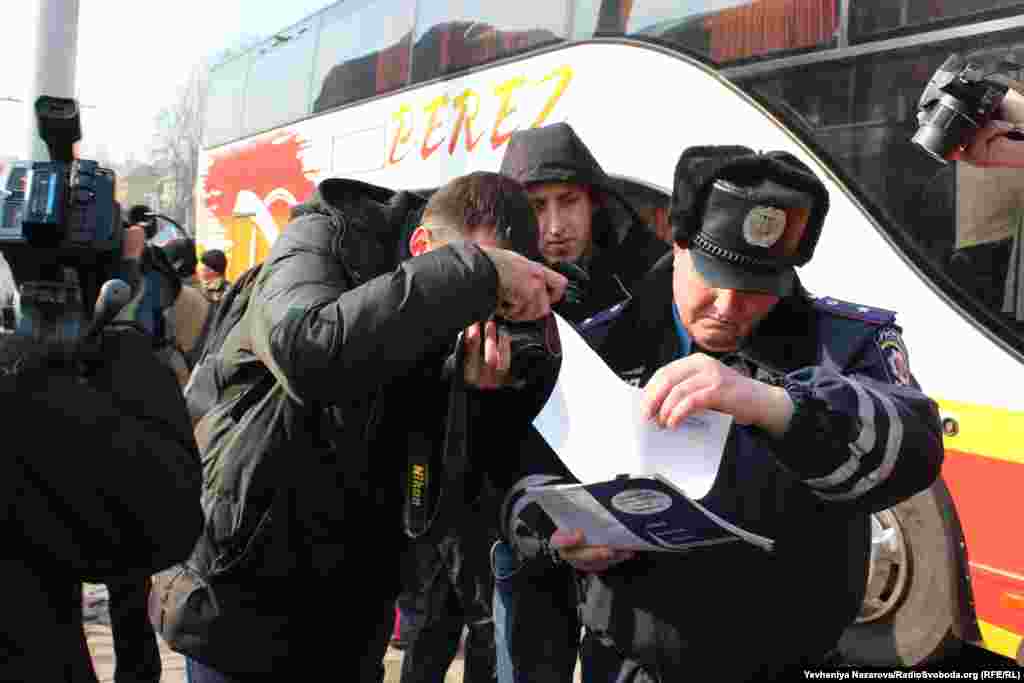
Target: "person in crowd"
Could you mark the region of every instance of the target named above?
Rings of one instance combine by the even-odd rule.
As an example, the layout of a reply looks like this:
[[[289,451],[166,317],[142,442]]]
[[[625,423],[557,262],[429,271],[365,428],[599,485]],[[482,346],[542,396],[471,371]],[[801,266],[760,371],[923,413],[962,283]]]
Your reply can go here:
[[[229,285],[226,275],[228,264],[226,256],[222,250],[212,249],[204,252],[200,258],[200,262],[197,270],[198,278],[203,290],[211,301],[216,303],[220,300]]]
[[[185,373],[181,373],[179,365],[177,374],[183,386],[187,383],[189,374],[202,353],[204,343],[219,303],[208,297],[198,277],[199,260],[196,255],[196,246],[194,240],[187,238],[180,238],[170,241],[161,248],[181,282],[181,287],[170,311],[171,323],[175,345],[184,362]]]
[[[278,528],[287,529],[297,567],[285,578],[259,577],[245,584],[253,625],[266,618],[279,625],[279,631],[264,634],[264,645],[283,649],[270,669],[259,673],[219,671],[195,661],[188,662],[192,682],[278,680],[301,670],[330,670],[351,680],[378,681],[383,675],[382,659],[394,624],[394,605],[400,589],[400,561],[408,544],[401,528],[402,478],[411,441],[437,433],[435,412],[447,402],[438,375],[454,339],[463,332],[466,357],[478,357],[493,373],[509,367],[509,342],[499,340],[494,315],[513,322],[545,319],[567,286],[564,276],[515,252],[478,241],[477,228],[491,229],[472,214],[462,216],[453,227],[425,215],[420,222],[421,198],[343,178],[323,181],[309,201],[298,207],[264,262],[246,310],[247,339],[237,338],[239,362],[266,366],[294,402],[315,408],[324,451],[306,452],[290,446],[287,454],[296,502]],[[398,257],[400,240],[412,224],[425,228],[414,239],[449,241],[403,260]],[[321,614],[344,615],[345,635],[324,626]]]
[[[679,554],[642,552],[591,545],[578,529],[556,529],[526,487],[575,481],[569,471],[532,427],[525,432],[515,473],[507,473],[501,531],[528,563],[566,562],[577,570],[581,579],[584,681],[678,681],[697,671],[714,671],[717,681],[789,680],[786,674],[820,661],[855,617],[863,599],[870,547],[869,514],[892,506],[933,484],[943,460],[942,434],[936,404],[922,392],[909,370],[909,356],[892,312],[830,299],[811,299],[795,272],[812,258],[829,205],[827,189],[807,166],[786,152],[757,153],[740,146],[691,147],[683,152],[676,167],[670,216],[674,231],[673,252],[659,261],[609,328],[598,352],[623,379],[642,387],[642,416],[664,429],[677,429],[696,412],[710,408],[733,417],[714,485],[703,501],[746,529],[774,540],[773,551],[742,542],[694,548]],[[780,613],[790,615],[786,629],[777,626]]]
[[[631,204],[625,200],[587,147],[568,123],[557,123],[541,127],[517,131],[511,137],[501,163],[500,173],[518,181],[526,187],[540,224],[540,249],[547,263],[569,262],[581,268],[590,276],[585,295],[576,307],[562,307],[562,317],[580,322],[629,298],[632,286],[668,248],[649,229]]]
[[[0,643],[0,681],[96,681],[82,627],[81,581],[104,583],[111,587],[112,615],[117,661],[116,681],[159,680],[160,657],[147,620],[118,615],[116,587],[130,583],[132,591],[143,589],[143,581],[128,577],[147,576],[187,557],[203,525],[198,493],[201,479],[199,458],[181,393],[170,370],[154,356],[152,342],[135,324],[118,321],[98,330],[83,343],[43,342],[20,333],[0,335],[0,398],[5,422],[25,430],[22,446],[6,448],[0,458],[0,523],[7,548],[0,565],[4,583],[10,588]],[[135,269],[145,247],[145,230],[136,224],[125,231],[123,257]],[[0,301],[12,300],[12,293],[0,291]]]
[[[565,122],[519,131],[511,137],[501,164],[501,173],[524,184],[540,225],[539,247],[547,263],[569,262],[582,268],[590,278],[578,303],[562,302],[557,312],[572,323],[583,324],[595,315],[631,298],[634,286],[667,249],[619,191],[572,127]],[[577,659],[580,625],[577,615],[575,577],[567,567],[550,567],[544,571],[520,572],[521,564],[510,546],[502,540],[491,551],[496,580],[494,607],[500,683],[543,682],[566,683],[571,680]],[[521,666],[514,665],[510,648],[513,640],[520,653]],[[536,623],[545,623],[546,629],[536,629]]]
[[[495,641],[491,605],[494,586],[488,552],[497,538],[497,497],[483,476],[470,487],[471,509],[440,541],[417,542],[412,545],[410,560],[411,584],[399,599],[402,638],[405,645],[401,679],[403,683],[441,683],[455,655],[464,626],[467,630],[464,681],[492,681],[495,676]],[[481,246],[495,246],[512,249],[540,263],[537,219],[519,183],[497,173],[477,172],[453,180],[432,195],[426,207],[422,222],[409,240],[411,256],[420,255],[458,239],[471,240]],[[472,442],[471,452],[477,452],[477,444],[485,442],[485,437]],[[557,302],[556,310],[565,302]]]

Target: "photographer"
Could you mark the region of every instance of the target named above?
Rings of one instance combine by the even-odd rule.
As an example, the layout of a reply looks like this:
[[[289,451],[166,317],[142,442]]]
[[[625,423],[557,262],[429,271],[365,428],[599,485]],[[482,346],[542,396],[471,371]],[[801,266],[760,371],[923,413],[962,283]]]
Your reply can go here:
[[[113,323],[100,332],[97,347],[44,344],[16,334],[0,336],[0,395],[5,423],[23,428],[21,446],[12,441],[0,456],[0,523],[7,548],[0,565],[10,604],[3,612],[0,645],[0,679],[14,681],[96,681],[83,636],[81,605],[68,600],[81,581],[111,583],[124,576],[148,575],[187,557],[203,525],[199,499],[200,471],[198,455],[181,395],[172,373],[154,357],[151,341],[133,325]],[[138,262],[146,243],[142,227],[134,226],[125,231],[123,257]]]
[[[469,504],[464,514],[458,515],[451,528],[443,529],[439,538],[413,542],[407,563],[405,592],[399,599],[406,652],[402,662],[401,683],[442,683],[456,653],[464,627],[467,631],[464,653],[464,683],[491,682],[495,677],[495,644],[492,611],[493,575],[488,561],[490,548],[497,539],[497,496],[483,476],[490,463],[474,460],[470,464],[473,473],[465,487]],[[433,194],[424,211],[423,218],[408,240],[411,256],[425,254],[458,240],[472,241],[479,246],[498,246],[516,251],[539,262],[538,224],[525,192],[517,182],[497,173],[477,172],[454,179]],[[403,429],[417,435],[409,440],[408,450],[424,442],[421,435],[426,435],[430,450],[443,453],[446,424],[456,424],[443,399],[448,387],[447,381],[434,391],[439,398],[433,409],[423,408],[422,417],[404,417]],[[482,359],[480,327],[476,324],[466,331],[466,382],[487,387],[489,378],[481,376],[481,367],[473,362]],[[467,417],[468,455],[484,454],[491,446],[490,432],[476,429],[478,421]],[[513,346],[509,334],[495,329],[498,355],[502,358],[497,370],[504,374],[511,372],[513,347],[522,356],[521,345]],[[424,390],[436,377],[440,362],[424,376]],[[513,392],[512,400],[522,404],[525,395]],[[475,394],[477,400],[488,396]]]

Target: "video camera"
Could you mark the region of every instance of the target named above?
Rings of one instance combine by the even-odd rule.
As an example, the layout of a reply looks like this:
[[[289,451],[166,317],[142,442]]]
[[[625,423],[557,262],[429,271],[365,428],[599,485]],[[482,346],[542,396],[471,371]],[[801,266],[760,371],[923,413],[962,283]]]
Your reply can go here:
[[[969,143],[976,130],[991,121],[1009,88],[1011,80],[996,69],[1020,69],[1019,65],[1003,61],[993,69],[986,69],[963,58],[957,54],[951,54],[933,75],[918,102],[918,129],[910,140],[935,159],[945,164],[958,148]],[[1024,140],[1024,135],[1012,131],[1007,137],[1016,140]]]
[[[51,161],[14,161],[1,188],[0,248],[20,289],[16,308],[5,310],[0,327],[14,327],[16,333],[41,341],[73,342],[80,338],[94,317],[94,306],[105,282],[114,278],[120,263],[124,229],[120,208],[115,199],[115,173],[94,161],[74,158],[73,146],[81,137],[79,106],[73,98],[38,97],[34,105],[39,134],[48,147]],[[124,283],[120,283],[117,296],[123,296]]]

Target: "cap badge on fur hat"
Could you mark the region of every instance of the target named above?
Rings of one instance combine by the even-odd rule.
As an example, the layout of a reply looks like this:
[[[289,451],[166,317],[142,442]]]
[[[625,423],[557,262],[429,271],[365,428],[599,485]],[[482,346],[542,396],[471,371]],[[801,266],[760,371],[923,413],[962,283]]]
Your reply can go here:
[[[764,248],[772,247],[782,236],[785,230],[787,221],[785,211],[774,207],[758,205],[752,208],[747,215],[743,223],[742,229],[744,238],[748,244]]]

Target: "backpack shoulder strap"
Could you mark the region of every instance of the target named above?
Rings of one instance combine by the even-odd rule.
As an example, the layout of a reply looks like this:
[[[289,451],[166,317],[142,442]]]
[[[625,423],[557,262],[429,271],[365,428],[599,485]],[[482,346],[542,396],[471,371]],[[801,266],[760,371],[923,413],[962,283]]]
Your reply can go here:
[[[261,264],[257,264],[241,275],[228,289],[217,305],[213,319],[207,331],[203,349],[197,365],[201,364],[209,354],[218,352],[224,341],[235,325],[243,316],[247,308],[253,287],[259,275],[261,268]]]

